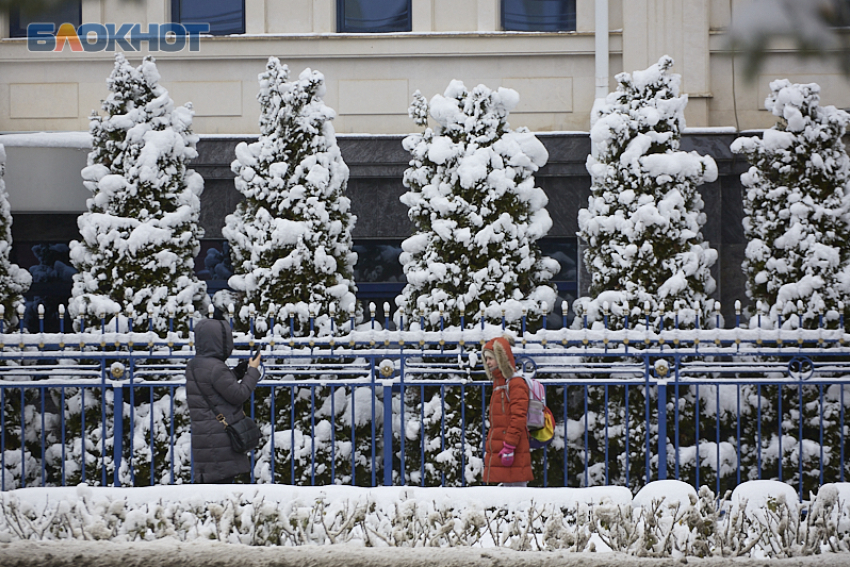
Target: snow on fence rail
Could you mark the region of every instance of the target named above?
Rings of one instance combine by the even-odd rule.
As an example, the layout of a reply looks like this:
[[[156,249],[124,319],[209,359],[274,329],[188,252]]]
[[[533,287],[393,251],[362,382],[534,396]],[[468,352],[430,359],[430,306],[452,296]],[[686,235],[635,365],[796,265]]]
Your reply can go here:
[[[845,415],[850,398],[850,335],[840,329],[654,328],[648,320],[625,329],[544,329],[519,334],[515,351],[547,386],[548,404],[557,418],[556,439],[549,447],[534,452],[535,483],[544,486],[623,485],[635,491],[653,479],[674,478],[721,493],[751,479],[777,479],[795,486],[799,495],[825,482],[844,482],[850,453]],[[478,359],[481,342],[502,333],[504,328],[484,324],[473,329],[388,330],[373,319],[367,323],[324,336],[299,337],[237,333],[232,362],[247,356],[255,342],[263,346],[265,376],[246,409],[264,427],[264,444],[251,454],[253,483],[450,486],[480,485],[489,387]],[[188,333],[124,332],[134,323],[119,318],[79,332],[31,333],[22,328],[0,335],[0,489],[71,485],[82,481],[105,486],[191,483],[193,475],[183,369],[194,348],[190,321]],[[283,333],[287,327],[271,323],[270,328]]]

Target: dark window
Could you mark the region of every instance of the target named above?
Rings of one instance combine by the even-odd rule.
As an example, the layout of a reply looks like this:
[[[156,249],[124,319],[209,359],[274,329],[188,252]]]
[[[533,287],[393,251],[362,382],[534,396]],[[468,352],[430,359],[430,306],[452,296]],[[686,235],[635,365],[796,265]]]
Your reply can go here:
[[[233,269],[231,265],[229,245],[226,240],[201,239],[200,243],[201,247],[198,255],[195,259],[195,271],[198,278],[206,282],[208,295],[212,296],[216,292],[222,289],[226,289],[229,277],[233,275]]]
[[[358,288],[357,297],[363,308],[364,315],[369,318],[368,305],[373,302],[376,306],[376,315],[383,324],[385,318],[396,311],[395,299],[401,292],[406,284],[406,279],[399,261],[399,257],[402,251],[401,240],[358,240],[352,247],[358,256],[354,271],[354,278]],[[384,303],[389,303],[390,313],[384,313]]]
[[[353,251],[359,255],[354,270],[354,278],[358,285],[365,283],[407,283],[399,259],[402,250],[400,240],[358,240],[353,246]]]
[[[75,29],[80,26],[82,17],[81,10],[81,0],[67,0],[39,9],[34,10],[25,5],[10,9],[10,37],[27,37],[27,26],[31,23],[54,23],[57,30],[62,23],[71,23]]]
[[[552,282],[572,282],[574,285],[577,280],[577,260],[578,256],[577,245],[578,247],[577,238],[573,237],[547,237],[538,241],[542,255],[550,257],[558,261],[560,265],[560,272],[553,277]]]
[[[211,35],[245,34],[245,15],[244,0],[172,0],[172,21],[180,24],[195,23],[209,23]]]
[[[381,325],[396,310],[395,299],[403,290],[406,280],[399,258],[402,251],[400,239],[360,239],[351,246],[358,256],[353,275],[358,288],[357,297],[362,306],[364,315],[369,316],[369,304],[373,302],[376,306],[376,318]],[[576,237],[553,237],[541,239],[538,243],[542,254],[558,261],[561,269],[549,283],[557,288],[558,294],[557,305],[551,306],[546,325],[555,330],[563,325],[562,301],[567,301],[567,322],[573,320],[572,305],[577,296],[577,274],[578,242]],[[196,272],[199,278],[206,281],[210,295],[221,289],[227,289],[227,280],[232,274],[229,257],[229,248],[227,242],[222,240],[202,240],[199,256],[195,260]],[[389,313],[384,311],[384,303],[389,303]]]
[[[71,264],[69,257],[69,247],[68,242],[45,241],[41,242],[28,242],[15,240],[10,255],[10,260],[20,267],[29,271],[32,277],[32,284],[24,294],[25,312],[23,319],[24,326],[31,332],[60,332],[59,314],[59,305],[67,306],[71,293],[73,275],[76,271]],[[65,332],[70,330],[70,320],[66,311]],[[44,308],[43,318],[38,316],[38,305]]]
[[[337,0],[337,8],[338,32],[355,33],[375,33],[404,32],[411,31],[411,0]]]
[[[577,297],[578,285],[577,277],[578,245],[578,239],[574,237],[549,237],[541,239],[538,243],[542,254],[558,261],[560,265],[560,272],[554,276],[550,283],[556,287],[558,293],[557,304],[550,307],[550,312],[547,318],[547,329],[559,329],[565,324],[570,325],[574,316],[572,309],[572,304]],[[563,301],[567,301],[567,307],[566,314],[563,310]]]
[[[502,0],[502,20],[504,31],[543,31],[547,32],[566,31],[576,31],[576,0]]]

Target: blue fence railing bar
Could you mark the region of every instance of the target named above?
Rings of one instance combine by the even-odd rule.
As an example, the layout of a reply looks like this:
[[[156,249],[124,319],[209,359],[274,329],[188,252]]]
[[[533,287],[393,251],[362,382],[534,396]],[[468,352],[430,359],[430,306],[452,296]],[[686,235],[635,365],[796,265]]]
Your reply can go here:
[[[537,375],[547,386],[548,403],[557,420],[556,441],[533,454],[537,486],[625,485],[635,489],[654,479],[678,478],[699,486],[706,483],[718,493],[748,479],[773,478],[794,484],[802,498],[806,491],[824,482],[843,482],[850,470],[847,460],[850,443],[845,417],[850,398],[850,334],[838,329],[657,329],[642,323],[627,329],[544,329],[519,335],[514,353],[535,363]],[[245,357],[255,342],[263,344],[265,376],[246,408],[264,428],[264,444],[252,454],[251,483],[389,485],[478,485],[487,431],[486,404],[490,391],[478,355],[482,342],[503,332],[499,325],[437,331],[392,331],[368,324],[359,330],[321,337],[255,336],[238,332],[234,359]],[[165,339],[152,333],[110,332],[111,322],[82,333],[31,333],[22,328],[0,336],[0,488],[88,483],[128,486],[192,482],[193,473],[183,373],[185,363],[193,354],[193,337],[171,332]]]

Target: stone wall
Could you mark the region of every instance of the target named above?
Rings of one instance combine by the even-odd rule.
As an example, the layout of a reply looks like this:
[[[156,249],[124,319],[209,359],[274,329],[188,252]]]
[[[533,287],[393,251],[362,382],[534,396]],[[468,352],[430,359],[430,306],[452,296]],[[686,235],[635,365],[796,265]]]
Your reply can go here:
[[[683,135],[682,149],[713,156],[719,168],[718,180],[701,187],[707,221],[702,234],[719,253],[719,259],[712,272],[718,284],[714,297],[721,302],[723,315],[728,319],[734,316],[734,300],[745,300],[744,276],[741,267],[746,244],[741,223],[742,209],[740,175],[748,166],[747,162],[729,151],[729,146],[739,134],[728,131],[698,131]],[[398,200],[405,191],[402,179],[409,157],[402,147],[403,136],[340,135],[338,140],[344,159],[350,170],[348,189],[353,211],[358,218],[354,232],[355,240],[386,239],[400,240],[410,235],[413,227],[407,216],[407,207]],[[537,134],[549,152],[549,162],[536,175],[537,184],[545,190],[549,198],[548,210],[554,222],[548,237],[576,237],[578,211],[586,205],[590,190],[590,179],[584,166],[591,144],[587,133],[571,133]],[[241,141],[252,142],[256,137],[202,137],[198,145],[199,156],[190,165],[205,178],[205,189],[202,198],[201,222],[207,240],[220,240],[225,217],[234,210],[241,197],[234,187],[230,165],[234,158],[234,147]],[[44,213],[32,211],[14,214],[13,235],[13,260],[28,267],[29,247],[36,242],[68,242],[79,237],[76,224],[77,213]],[[579,257],[579,294],[586,294],[589,277]]]
[[[402,147],[403,136],[385,136],[345,135],[338,138],[343,157],[350,169],[348,192],[357,221],[354,233],[355,239],[403,239],[411,233],[412,225],[407,216],[407,208],[398,199],[405,191],[401,178],[410,158]],[[700,187],[707,221],[702,234],[719,253],[719,259],[712,272],[718,284],[715,294],[727,319],[733,316],[734,300],[745,300],[744,279],[741,264],[746,244],[741,223],[742,211],[740,175],[748,166],[746,161],[731,153],[729,146],[738,134],[731,132],[700,132],[683,135],[682,150],[711,155],[716,161],[720,172],[717,181]],[[549,152],[549,162],[536,175],[537,184],[545,190],[549,199],[548,211],[554,222],[549,237],[576,237],[578,211],[586,206],[590,191],[590,179],[585,168],[586,158],[590,151],[590,140],[586,133],[537,134]],[[233,187],[229,166],[236,143],[250,138],[201,138],[199,157],[192,166],[206,178],[206,187],[202,202],[202,221],[208,238],[220,238],[225,216],[232,212],[240,197]],[[579,278],[580,293],[587,293],[588,273],[582,269]]]

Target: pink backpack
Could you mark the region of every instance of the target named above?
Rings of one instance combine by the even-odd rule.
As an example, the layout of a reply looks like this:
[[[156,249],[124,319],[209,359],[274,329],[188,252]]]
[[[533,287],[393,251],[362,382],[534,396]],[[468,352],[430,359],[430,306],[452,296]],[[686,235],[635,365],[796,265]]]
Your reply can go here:
[[[527,414],[527,430],[531,432],[543,429],[546,425],[546,401],[545,386],[534,377],[536,374],[536,364],[530,359],[524,357],[517,360],[518,364],[514,377],[522,377],[525,381],[529,390],[529,400]],[[503,387],[510,402],[507,384]]]
[[[527,417],[527,430],[534,431],[541,429],[546,426],[545,419],[546,399],[545,388],[543,384],[534,378],[522,375],[528,386],[529,390],[529,401]]]

